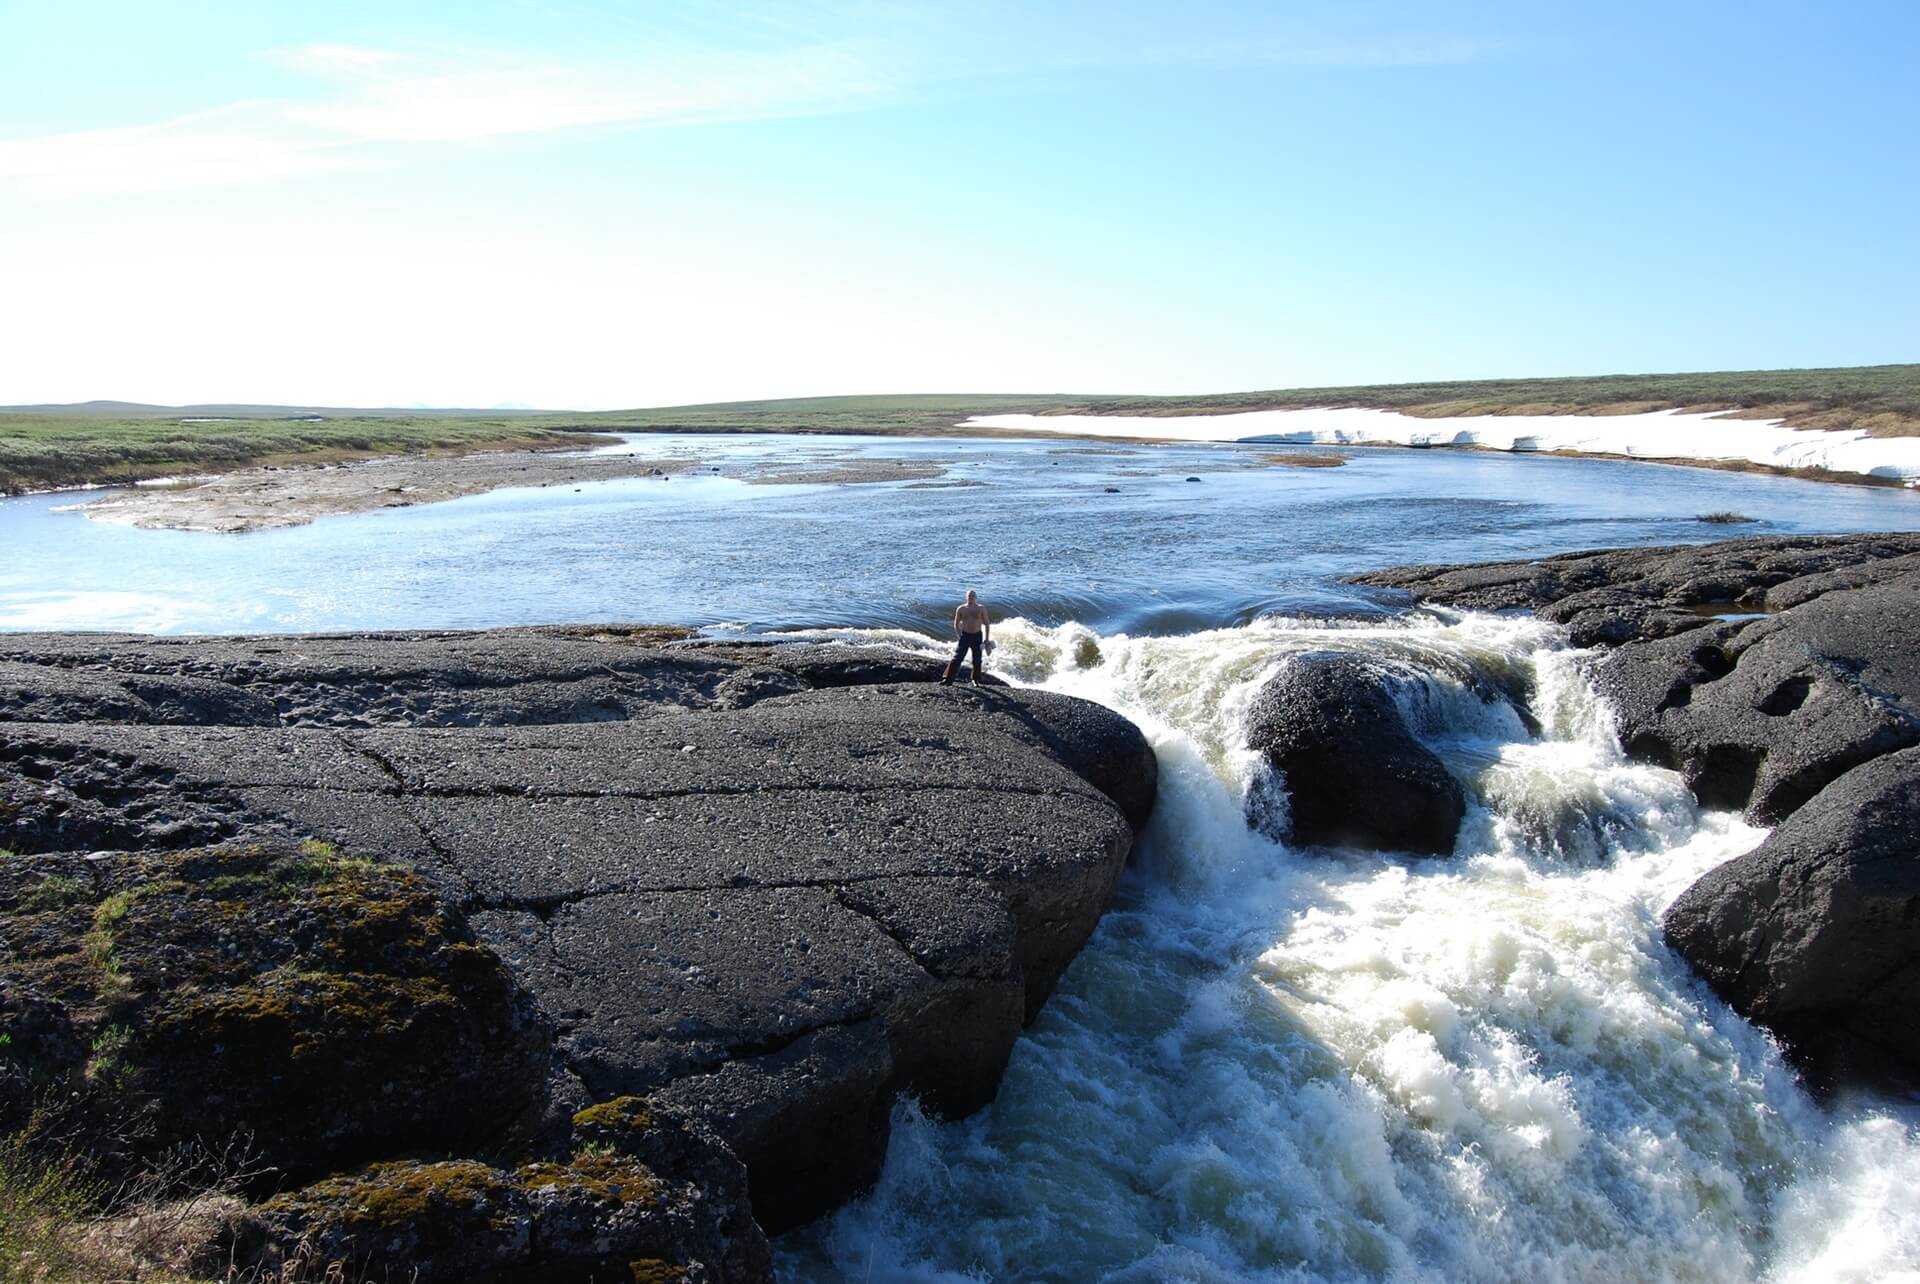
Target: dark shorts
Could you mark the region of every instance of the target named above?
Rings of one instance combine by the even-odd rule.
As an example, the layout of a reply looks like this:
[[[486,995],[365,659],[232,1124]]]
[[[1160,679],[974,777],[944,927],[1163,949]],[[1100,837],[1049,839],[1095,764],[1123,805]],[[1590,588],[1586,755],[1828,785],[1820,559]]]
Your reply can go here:
[[[973,671],[977,677],[983,669],[982,651],[983,633],[960,633],[954,656],[951,664],[957,667],[971,651]]]

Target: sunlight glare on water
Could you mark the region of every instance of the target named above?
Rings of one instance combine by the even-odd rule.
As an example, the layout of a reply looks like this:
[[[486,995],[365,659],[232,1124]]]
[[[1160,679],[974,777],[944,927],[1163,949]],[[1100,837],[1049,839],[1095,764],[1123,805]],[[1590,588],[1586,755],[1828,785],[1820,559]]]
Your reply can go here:
[[[786,1278],[1219,1280],[1272,1279],[1618,1280],[1880,1279],[1916,1265],[1920,1138],[1892,1104],[1857,1099],[1823,1111],[1805,1093],[1768,1039],[1709,995],[1659,940],[1658,914],[1691,880],[1764,836],[1730,815],[1700,812],[1676,774],[1625,761],[1577,653],[1537,621],[1423,613],[1390,623],[1275,619],[1176,638],[1102,637],[1079,625],[1000,624],[995,664],[1014,680],[1094,699],[1132,717],[1151,737],[1163,765],[1159,807],[1112,910],[1017,1049],[997,1103],[965,1122],[941,1123],[903,1105],[882,1183],[871,1195],[780,1244]],[[1474,789],[1457,856],[1437,861],[1285,849],[1248,829],[1241,808],[1265,766],[1242,746],[1250,698],[1291,654],[1332,649],[1360,652],[1393,681],[1422,735]],[[1540,725],[1531,734],[1500,693],[1521,695]]]

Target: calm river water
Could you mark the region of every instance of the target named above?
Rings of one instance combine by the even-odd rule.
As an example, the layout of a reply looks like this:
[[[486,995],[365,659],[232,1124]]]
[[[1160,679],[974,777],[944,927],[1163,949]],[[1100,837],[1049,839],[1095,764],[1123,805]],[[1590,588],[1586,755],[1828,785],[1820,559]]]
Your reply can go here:
[[[1213,469],[1291,448],[1206,446],[1103,447],[1119,454],[1083,454],[1057,442],[698,437],[644,437],[619,448],[734,467],[817,455],[950,460],[948,480],[986,485],[918,489],[910,483],[772,486],[699,476],[495,492],[448,503],[326,519],[306,527],[241,535],[139,530],[93,522],[70,510],[87,496],[71,493],[0,501],[0,629],[98,628],[172,632],[298,631],[612,620],[760,628],[794,625],[937,627],[960,586],[976,585],[999,612],[1050,624],[1073,620],[1099,630],[1161,634],[1351,604],[1339,576],[1395,563],[1513,557],[1599,546],[1690,541],[1737,533],[1920,528],[1920,495],[1648,464],[1432,450],[1364,449],[1339,468]],[[1696,515],[1732,508],[1761,520],[1738,528],[1701,526]]]

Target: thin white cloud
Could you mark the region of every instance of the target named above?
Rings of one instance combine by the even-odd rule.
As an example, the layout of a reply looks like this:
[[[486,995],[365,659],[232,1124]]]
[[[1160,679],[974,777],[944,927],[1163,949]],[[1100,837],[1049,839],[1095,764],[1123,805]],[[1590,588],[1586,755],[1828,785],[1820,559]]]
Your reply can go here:
[[[339,43],[318,43],[270,51],[264,57],[301,82],[286,96],[244,101],[155,123],[0,141],[0,184],[55,197],[263,183],[390,162],[397,147],[472,144],[595,127],[630,128],[797,115],[850,109],[903,96],[908,90],[988,78],[1172,64],[1385,68],[1474,62],[1502,46],[1467,36],[1390,34],[1339,40],[1247,30],[1168,44],[1152,30],[1117,21],[1105,27],[1044,21],[1015,6],[998,22],[961,22],[931,9],[908,37],[897,23],[890,42],[843,31],[832,37],[798,35],[765,51],[739,52],[674,39],[654,40],[645,55],[595,62],[540,60],[495,54],[425,55]]]
[[[858,58],[843,50],[823,46],[770,56],[744,55],[683,64],[665,60],[658,65],[576,66],[479,59],[448,66],[361,63],[353,68],[350,91],[310,103],[286,104],[282,114],[291,123],[349,143],[467,142],[598,125],[640,125],[787,114],[850,105],[890,88]]]
[[[1505,42],[1484,38],[1414,34],[1410,35],[1386,35],[1360,40],[1325,43],[1304,42],[1292,44],[1258,45],[1240,51],[1238,58],[1286,65],[1367,68],[1385,68],[1454,65],[1478,61],[1505,48]]]
[[[284,117],[283,103],[243,102],[150,125],[70,133],[0,142],[0,183],[11,183],[41,195],[83,195],[269,181],[350,165],[353,159],[340,151],[339,141],[298,129]]]
[[[641,126],[797,114],[850,106],[893,88],[867,61],[846,49],[822,46],[781,53],[580,66],[502,58],[428,59],[346,45],[312,45],[273,53],[276,64],[329,81],[331,91],[316,96],[247,101],[146,125],[0,141],[0,180],[45,195],[78,195],[260,182],[372,163],[374,148],[393,144],[472,143],[593,126]]]
[[[358,75],[373,74],[405,60],[403,55],[394,51],[334,43],[315,43],[269,51],[267,56],[270,61],[292,70],[317,75]]]

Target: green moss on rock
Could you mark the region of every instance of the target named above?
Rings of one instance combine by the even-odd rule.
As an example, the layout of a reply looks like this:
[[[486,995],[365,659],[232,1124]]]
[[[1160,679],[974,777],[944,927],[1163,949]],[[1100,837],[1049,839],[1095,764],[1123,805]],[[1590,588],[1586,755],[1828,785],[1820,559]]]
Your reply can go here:
[[[626,1095],[587,1107],[574,1114],[572,1121],[576,1135],[595,1140],[609,1141],[642,1136],[654,1128],[655,1119],[645,1097]]]
[[[168,854],[123,854],[80,864],[75,858],[32,857],[0,866],[0,977],[33,986],[59,1003],[83,1039],[94,1044],[111,1031],[109,1056],[95,1050],[84,1081],[114,1088],[118,1100],[100,1105],[146,1120],[149,1150],[247,1129],[264,1161],[295,1179],[408,1148],[454,1150],[477,1145],[534,1105],[544,1090],[549,1034],[493,953],[476,943],[462,917],[410,870],[342,856],[326,846],[259,842]]]
[[[518,1180],[530,1190],[541,1190],[623,1204],[658,1201],[663,1184],[649,1169],[631,1158],[609,1153],[589,1152],[578,1155],[568,1164],[538,1163],[527,1165],[518,1170]]]
[[[91,902],[93,898],[93,886],[84,879],[67,875],[50,875],[42,878],[25,891],[20,901],[19,911],[28,914],[38,914],[56,911]]]
[[[736,1253],[698,1215],[704,1196],[690,1188],[664,1182],[635,1160],[618,1156],[587,1156],[565,1163],[533,1163],[510,1171],[471,1161],[380,1163],[270,1200],[237,1219],[229,1247],[234,1262],[272,1278],[325,1278],[323,1270],[337,1262],[347,1274],[385,1271],[423,1284],[609,1280],[636,1263],[655,1273],[642,1278],[761,1282],[768,1278],[763,1239]],[[701,1262],[697,1276],[687,1263]]]
[[[329,1178],[294,1195],[279,1197],[268,1205],[298,1209],[309,1215],[323,1214],[345,1232],[403,1231],[420,1226],[429,1219],[486,1217],[494,1220],[511,1212],[519,1193],[515,1182],[504,1172],[475,1161],[447,1161],[435,1163],[389,1162],[374,1164],[357,1173]]]

